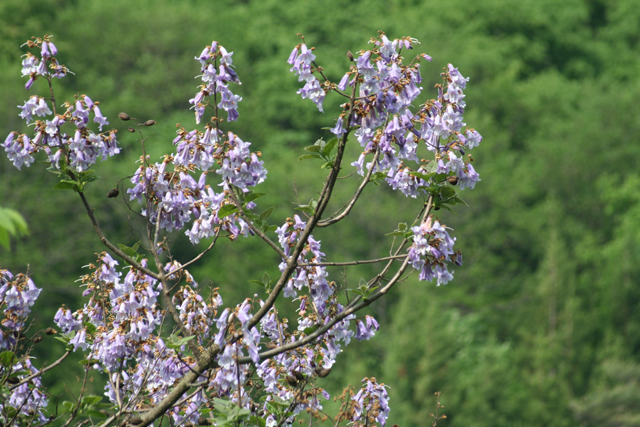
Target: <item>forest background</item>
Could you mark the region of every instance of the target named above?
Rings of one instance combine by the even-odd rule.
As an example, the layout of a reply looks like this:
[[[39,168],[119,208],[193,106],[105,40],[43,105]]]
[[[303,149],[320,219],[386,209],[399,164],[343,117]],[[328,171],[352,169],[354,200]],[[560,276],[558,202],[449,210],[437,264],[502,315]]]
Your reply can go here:
[[[234,52],[234,64],[242,80],[239,122],[230,127],[261,150],[270,177],[263,186],[277,219],[293,215],[293,201],[308,202],[322,173],[297,160],[304,147],[329,134],[320,128],[333,126],[338,104],[325,101],[325,115],[296,95],[298,84],[285,61],[302,32],[329,75],[337,81],[348,66],[346,50],[357,51],[381,29],[391,38],[416,37],[434,61],[422,68],[427,90],[449,61],[468,77],[466,121],[485,137],[473,155],[482,180],[473,192],[462,194],[471,207],[439,215],[454,230],[466,258],[450,284],[440,287],[412,278],[371,308],[382,327],[373,340],[350,345],[324,384],[332,392],[369,374],[390,386],[391,406],[390,425],[424,426],[435,407],[434,392],[441,391],[448,426],[640,426],[640,171],[640,2],[633,0],[485,0],[481,1],[367,0],[305,2],[288,0],[231,1],[165,0],[1,0],[0,5],[0,136],[23,129],[16,106],[28,97],[20,77],[20,45],[32,35],[53,34],[61,61],[77,74],[61,82],[57,99],[71,99],[75,93],[89,93],[118,131],[124,154],[94,168],[103,178],[90,186],[88,195],[106,234],[123,244],[135,244],[132,219],[121,199],[106,199],[107,191],[134,171],[140,145],[115,116],[120,111],[159,123],[146,131],[153,157],[170,151],[176,123],[194,123],[188,100],[195,94],[198,65],[192,58],[215,39]],[[52,190],[56,177],[36,167],[18,172],[6,158],[0,159],[0,205],[20,211],[29,224],[30,235],[13,241],[10,251],[0,247],[0,263],[15,273],[27,269],[43,292],[35,308],[36,326],[50,324],[61,303],[75,309],[82,305],[76,281],[101,247],[75,194]],[[362,204],[339,229],[339,239],[320,236],[331,259],[364,259],[382,256],[406,199],[386,191],[386,202]],[[262,246],[240,240],[190,270],[200,281],[221,287],[230,306],[259,290],[250,281],[272,267]],[[44,379],[54,399],[77,387],[73,367],[49,373]],[[191,246],[183,235],[172,241],[173,251],[189,259],[203,248]],[[35,353],[42,363],[63,352],[62,344],[51,340]],[[372,272],[365,265],[346,276],[352,286]],[[93,393],[102,395],[100,380],[96,376]]]

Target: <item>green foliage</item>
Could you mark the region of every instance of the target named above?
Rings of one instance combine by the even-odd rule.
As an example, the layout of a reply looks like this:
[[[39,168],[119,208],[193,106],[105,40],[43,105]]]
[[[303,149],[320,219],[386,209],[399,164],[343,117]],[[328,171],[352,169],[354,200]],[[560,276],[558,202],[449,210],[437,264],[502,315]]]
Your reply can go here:
[[[29,235],[27,224],[23,217],[16,211],[12,209],[0,207],[0,245],[6,249],[10,249],[10,236],[19,237]]]
[[[87,192],[102,228],[113,241],[138,242],[128,255],[142,258],[146,232],[120,200],[105,197],[116,181],[133,174],[140,145],[115,116],[120,110],[141,119],[153,118],[159,124],[144,131],[151,161],[170,149],[176,122],[192,124],[188,100],[196,92],[192,77],[199,71],[193,57],[214,38],[235,52],[234,63],[242,81],[239,124],[224,124],[261,149],[269,173],[260,207],[270,207],[257,216],[268,233],[297,211],[313,214],[318,181],[334,155],[330,132],[317,130],[335,125],[338,99],[325,100],[325,116],[295,94],[299,86],[285,62],[301,31],[329,77],[338,80],[349,65],[345,49],[366,44],[363,38],[382,28],[392,37],[411,35],[419,39],[435,62],[421,69],[425,81],[434,81],[448,60],[469,77],[466,118],[484,137],[476,167],[482,179],[473,195],[447,185],[430,189],[440,207],[439,218],[454,230],[466,259],[450,284],[439,289],[411,278],[385,302],[372,305],[382,329],[373,341],[352,345],[325,381],[333,395],[346,380],[356,384],[366,372],[391,386],[391,424],[424,425],[435,392],[441,390],[447,418],[443,425],[505,426],[638,425],[636,374],[640,361],[640,321],[636,313],[640,298],[640,181],[636,169],[640,159],[640,93],[637,25],[640,13],[637,2],[593,0],[453,1],[376,0],[308,2],[273,0],[234,2],[124,0],[69,2],[6,0],[0,3],[0,88],[2,95],[0,135],[21,129],[16,107],[30,94],[14,83],[19,71],[20,46],[29,35],[52,33],[64,64],[77,74],[63,80],[59,100],[84,90],[100,105],[122,143],[122,155],[94,168],[103,178],[83,187],[83,180],[64,178],[69,188]],[[3,268],[22,269],[27,262],[36,284],[45,284],[39,307],[40,325],[48,325],[62,302],[75,309],[82,305],[75,281],[101,248],[74,191],[47,192],[61,181],[35,167],[18,172],[4,159],[0,164],[2,203],[22,213],[23,221],[0,209],[0,244],[8,248],[9,236],[26,236],[26,220],[31,235],[3,253]],[[413,218],[400,218],[407,201],[397,196],[388,203],[370,199],[336,227],[341,238],[333,240],[318,231],[329,260],[378,258],[385,244],[408,233]],[[224,243],[207,263],[195,263],[190,273],[225,293],[225,303],[232,305],[256,291],[255,282],[267,291],[273,284],[273,253],[242,239],[232,245]],[[52,370],[44,379],[54,397],[79,386],[69,376]],[[192,247],[182,235],[167,242],[184,263],[209,244]],[[343,205],[355,187],[344,179],[336,189],[336,201],[326,209],[329,214]],[[220,404],[216,419],[230,423],[245,420],[239,409]],[[65,349],[62,344],[34,350],[39,363],[50,362]],[[369,278],[374,270],[365,264],[349,271],[348,287],[357,289],[359,277]],[[362,147],[350,140],[345,156],[356,159]],[[470,204],[455,216],[444,211],[464,200]],[[385,187],[384,174],[373,174],[374,183]],[[237,214],[237,207],[230,205],[222,214]],[[98,379],[90,393],[103,393]],[[344,274],[335,268],[330,277]]]

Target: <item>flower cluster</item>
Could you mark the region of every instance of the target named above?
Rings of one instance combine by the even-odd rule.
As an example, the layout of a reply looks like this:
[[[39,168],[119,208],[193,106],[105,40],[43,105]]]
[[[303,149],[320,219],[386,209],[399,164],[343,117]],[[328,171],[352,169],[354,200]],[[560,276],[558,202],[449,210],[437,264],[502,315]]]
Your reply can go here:
[[[348,86],[359,89],[352,106],[348,103],[331,132],[339,136],[346,132],[344,120],[347,108],[354,108],[349,127],[359,126],[354,135],[364,150],[357,161],[352,163],[361,175],[365,175],[365,168],[386,173],[388,183],[394,190],[398,189],[407,196],[416,197],[421,194],[426,194],[426,188],[438,182],[430,182],[433,176],[424,176],[435,169],[425,161],[419,161],[417,153],[419,144],[422,140],[427,149],[435,153],[438,173],[457,177],[461,188],[473,188],[479,177],[472,166],[470,157],[465,160],[458,156],[464,155],[465,151],[478,145],[482,139],[481,135],[473,129],[463,130],[464,96],[463,91],[467,81],[451,63],[442,75],[446,85],[446,93],[439,86],[439,99],[426,102],[415,109],[411,106],[421,92],[420,58],[431,60],[428,55],[420,55],[409,65],[403,64],[402,49],[412,49],[417,40],[409,38],[390,40],[383,34],[378,40],[374,39],[375,48],[361,52],[354,64],[337,85],[325,82],[323,87],[345,91]],[[292,69],[306,85],[299,91],[303,98],[311,98],[321,109],[325,94],[311,66],[316,56],[302,43],[296,47],[289,58],[289,63],[295,65]],[[371,162],[366,163],[366,155],[378,153]],[[414,169],[408,166],[408,161],[418,162],[419,166]]]
[[[325,90],[321,87],[319,80],[313,75],[312,64],[316,57],[312,52],[314,48],[308,49],[306,44],[302,43],[294,48],[289,57],[287,62],[292,65],[291,71],[298,75],[298,81],[306,81],[305,86],[296,92],[301,95],[303,99],[309,99],[313,101],[321,112],[323,112],[323,102],[326,94]]]
[[[12,349],[16,343],[15,337],[22,329],[33,305],[41,292],[41,289],[37,288],[31,279],[23,274],[20,274],[14,278],[13,274],[7,270],[0,270],[0,307],[3,307],[4,318],[1,322],[2,330],[0,333],[0,349]]]
[[[10,394],[3,404],[0,404],[0,420],[4,425],[8,425],[9,419],[3,419],[5,413],[11,413],[6,409],[11,408],[23,417],[31,421],[29,425],[41,425],[48,421],[42,411],[48,406],[48,398],[40,389],[42,386],[41,379],[37,376],[28,381],[22,382],[27,377],[38,373],[38,371],[31,363],[29,357],[25,357],[22,361],[15,363],[12,368],[12,375],[19,381],[17,386],[11,390]]]
[[[196,119],[196,123],[199,123],[204,113],[206,105],[211,105],[209,99],[213,96],[214,103],[213,105],[223,109],[227,112],[229,121],[236,121],[239,116],[237,109],[239,101],[243,101],[241,97],[232,93],[228,86],[231,83],[242,84],[232,66],[232,58],[233,52],[229,53],[225,48],[214,41],[211,46],[207,46],[198,57],[194,58],[201,63],[201,79],[203,82],[200,87],[200,90],[195,97],[189,100],[195,110]],[[220,102],[216,104],[218,94],[220,97]]]
[[[202,239],[212,237],[220,229],[227,231],[232,239],[250,234],[249,225],[238,215],[218,215],[220,209],[227,205],[236,205],[231,194],[236,188],[245,193],[265,180],[267,172],[259,158],[262,153],[249,151],[252,144],[229,132],[225,135],[219,128],[218,107],[227,110],[229,120],[237,120],[237,103],[242,99],[230,91],[228,83],[241,83],[232,67],[232,53],[228,53],[225,48],[215,42],[206,48],[197,59],[201,64],[203,82],[196,97],[190,100],[196,111],[196,122],[199,123],[207,106],[211,106],[210,99],[220,96],[221,100],[218,104],[212,103],[216,114],[206,126],[204,131],[179,129],[173,143],[176,148],[175,154],[165,156],[162,162],[151,164],[145,158],[141,158],[141,165],[130,181],[135,186],[127,191],[131,198],[146,206],[141,213],[152,223],[169,232],[182,229],[194,218],[192,226],[186,233],[192,243],[197,244]],[[206,176],[213,172],[221,178],[222,193],[216,193],[206,183]],[[249,202],[244,208],[251,209],[256,205]],[[200,176],[194,179],[197,170]]]
[[[19,116],[30,125],[35,117],[41,117],[45,120],[34,120],[35,134],[31,136],[17,132],[11,132],[2,144],[10,161],[19,169],[24,165],[28,167],[35,161],[33,155],[41,151],[45,152],[51,165],[58,170],[68,167],[77,172],[87,171],[99,158],[104,160],[120,152],[115,131],[102,132],[102,128],[109,123],[100,110],[98,102],[94,102],[86,95],[79,95],[73,103],[66,102],[62,105],[67,109],[63,114],[57,114],[55,105],[49,103],[53,100],[33,95],[21,106]],[[63,78],[69,71],[65,66],[59,64],[56,58],[57,50],[54,44],[46,37],[27,42],[28,47],[40,49],[41,59],[28,52],[23,62],[22,75],[31,77],[25,88],[29,89],[37,78],[42,77],[51,84],[51,78]],[[93,121],[98,124],[100,133],[95,133],[88,128],[91,113],[93,113]],[[61,127],[66,123],[74,124],[75,128],[70,134],[62,132]],[[64,165],[59,164],[63,161]]]
[[[438,286],[447,283],[453,279],[453,272],[448,271],[448,264],[453,263],[458,266],[462,265],[462,254],[458,251],[454,253],[453,246],[456,239],[450,237],[445,226],[429,217],[424,223],[419,226],[412,227],[413,234],[413,243],[408,252],[408,257],[409,261],[413,267],[420,272],[419,279],[430,281],[435,277],[437,281]]]
[[[14,276],[9,270],[0,270],[0,305],[3,309],[4,318],[1,322],[0,335],[0,348],[5,356],[9,356],[10,360],[4,360],[0,371],[0,377],[4,379],[10,377],[18,385],[7,389],[2,389],[2,404],[0,404],[0,421],[6,424],[8,420],[3,418],[9,407],[32,420],[34,424],[42,424],[47,420],[41,411],[48,405],[47,396],[40,390],[42,386],[39,376],[23,382],[27,377],[39,372],[32,364],[28,356],[21,356],[17,354],[19,340],[24,339],[25,322],[30,313],[33,306],[41,291],[28,276],[21,274]]]
[[[180,352],[182,344],[169,346],[159,335],[159,327],[165,317],[157,302],[161,285],[153,278],[131,267],[125,277],[116,268],[118,264],[108,253],[101,253],[97,265],[89,265],[95,271],[82,277],[83,285],[87,287],[84,294],[91,297],[84,307],[72,313],[69,309],[63,307],[57,312],[54,321],[69,338],[69,343],[75,350],[88,351],[87,359],[95,362],[93,367],[108,374],[108,381],[105,394],[116,406],[121,406],[124,402],[132,406],[136,399],[145,399],[150,402],[159,402],[169,392],[172,385],[190,371],[193,358]],[[209,337],[209,328],[222,300],[216,293],[207,302],[191,288],[197,286],[187,271],[177,271],[178,265],[169,263],[165,269],[176,281],[185,276],[189,285],[185,286],[173,298],[186,329],[195,335],[201,344]]]
[[[389,397],[386,390],[386,386],[377,382],[375,378],[363,378],[364,387],[351,399],[356,403],[354,413],[352,419],[354,426],[365,426],[372,425],[377,422],[383,427],[385,426],[390,410],[388,403]]]

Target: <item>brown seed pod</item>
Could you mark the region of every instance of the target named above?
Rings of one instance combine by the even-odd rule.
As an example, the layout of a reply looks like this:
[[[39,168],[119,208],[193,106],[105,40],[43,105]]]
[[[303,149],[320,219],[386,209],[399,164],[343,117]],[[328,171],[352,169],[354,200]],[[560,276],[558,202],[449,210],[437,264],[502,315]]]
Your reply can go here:
[[[44,332],[46,335],[52,335],[57,333],[57,331],[51,327],[49,327],[45,329]]]
[[[157,123],[156,122],[155,120],[149,120],[142,124],[145,126],[152,126]]]
[[[273,349],[278,347],[278,344],[276,342],[272,341],[266,344],[266,348]]]
[[[203,417],[200,417],[198,420],[198,424],[199,424],[202,426],[208,426],[213,425],[213,421],[211,419]]]
[[[304,380],[305,376],[301,372],[297,371],[294,371],[293,373],[296,379],[300,381]]]
[[[347,53],[347,58],[352,62],[354,61],[354,57],[352,53],[349,50]]]
[[[118,188],[114,188],[110,190],[109,191],[107,197],[110,198],[114,198],[118,196],[119,195],[119,191]]]
[[[284,377],[286,381],[290,386],[295,387],[298,385],[298,381],[294,376],[288,375]]]
[[[448,182],[452,185],[457,185],[458,181],[458,177],[456,176],[449,176],[447,179]]]
[[[129,126],[128,131],[132,133],[136,132],[136,129],[132,127],[130,127]]]
[[[11,377],[7,379],[7,382],[10,384],[18,384],[20,381],[21,380],[17,377]]]
[[[316,370],[317,375],[322,378],[323,378],[329,375],[331,371],[331,368],[324,369],[324,368],[317,367]]]
[[[121,120],[126,121],[131,120],[131,117],[126,113],[122,112],[118,114],[118,116]]]
[[[43,337],[42,336],[38,336],[33,339],[33,343],[36,344],[42,341],[43,339]]]

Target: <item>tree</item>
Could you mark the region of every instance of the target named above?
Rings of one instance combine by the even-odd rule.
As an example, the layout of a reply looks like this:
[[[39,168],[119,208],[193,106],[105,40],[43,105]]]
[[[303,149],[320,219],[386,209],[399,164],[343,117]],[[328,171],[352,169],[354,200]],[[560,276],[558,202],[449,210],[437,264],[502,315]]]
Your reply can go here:
[[[29,40],[22,65],[27,89],[46,81],[47,96],[32,95],[21,107],[20,117],[35,127],[33,133],[10,132],[3,145],[9,159],[18,169],[31,166],[42,152],[58,180],[55,189],[76,192],[101,243],[107,246],[80,281],[86,303],[76,310],[61,306],[54,319],[67,350],[60,360],[39,369],[31,363],[30,348],[46,334],[57,333],[52,327],[28,337],[28,314],[40,292],[28,275],[2,270],[0,294],[3,307],[1,417],[4,424],[41,425],[55,422],[148,425],[166,418],[173,425],[222,425],[230,423],[266,426],[289,425],[304,413],[319,420],[327,419],[321,401],[330,395],[316,382],[329,374],[338,354],[352,339],[369,340],[380,327],[374,317],[361,311],[385,295],[415,269],[420,279],[445,284],[453,279],[452,265],[462,265],[462,256],[447,228],[433,212],[464,203],[458,193],[480,181],[468,152],[483,140],[479,133],[463,124],[465,79],[451,63],[444,69],[436,98],[417,104],[422,91],[421,60],[432,60],[427,54],[410,56],[418,41],[408,37],[390,40],[381,32],[370,49],[346,54],[351,65],[338,84],[329,80],[304,40],[293,49],[288,61],[303,87],[297,93],[315,103],[321,113],[326,96],[331,93],[342,100],[341,112],[330,130],[336,137],[307,146],[299,161],[319,162],[326,175],[317,197],[296,207],[299,213],[274,226],[269,220],[274,208],[258,208],[262,194],[253,189],[268,178],[262,155],[236,133],[224,131],[226,123],[239,119],[238,104],[243,99],[231,90],[241,81],[233,66],[232,54],[215,41],[195,58],[201,66],[199,91],[190,101],[198,126],[208,113],[212,115],[200,129],[188,130],[179,124],[173,152],[155,163],[147,152],[146,129],[157,122],[137,119],[122,111],[118,119],[129,122],[141,148],[140,164],[129,179],[131,187],[126,189],[122,178],[106,196],[136,203],[128,208],[143,222],[135,245],[114,244],[100,226],[86,194],[97,177],[92,165],[120,154],[117,130],[103,130],[109,123],[98,102],[83,94],[60,105],[55,96],[54,81],[73,73],[61,63],[51,36]],[[329,262],[312,233],[344,221],[370,185],[383,183],[416,201],[414,212],[403,213],[396,230],[390,230],[389,256]],[[247,297],[233,307],[223,308],[224,289],[201,286],[186,268],[215,250],[220,240],[252,238],[271,248],[278,274],[266,272],[258,283],[264,294]],[[46,414],[48,399],[39,378],[78,350],[84,354],[84,379],[92,369],[105,375],[107,403],[83,390],[72,400]],[[389,411],[387,387],[372,377],[363,379],[361,390],[346,389],[335,421],[358,425],[385,424]],[[328,278],[330,267],[346,268],[361,264],[380,265],[376,274],[353,289]],[[194,245],[206,240],[210,246],[189,261],[171,250],[170,236],[182,230]],[[335,207],[330,202],[339,183],[358,178],[352,197]],[[358,141],[360,156],[351,163],[355,172],[345,165],[347,149]]]

